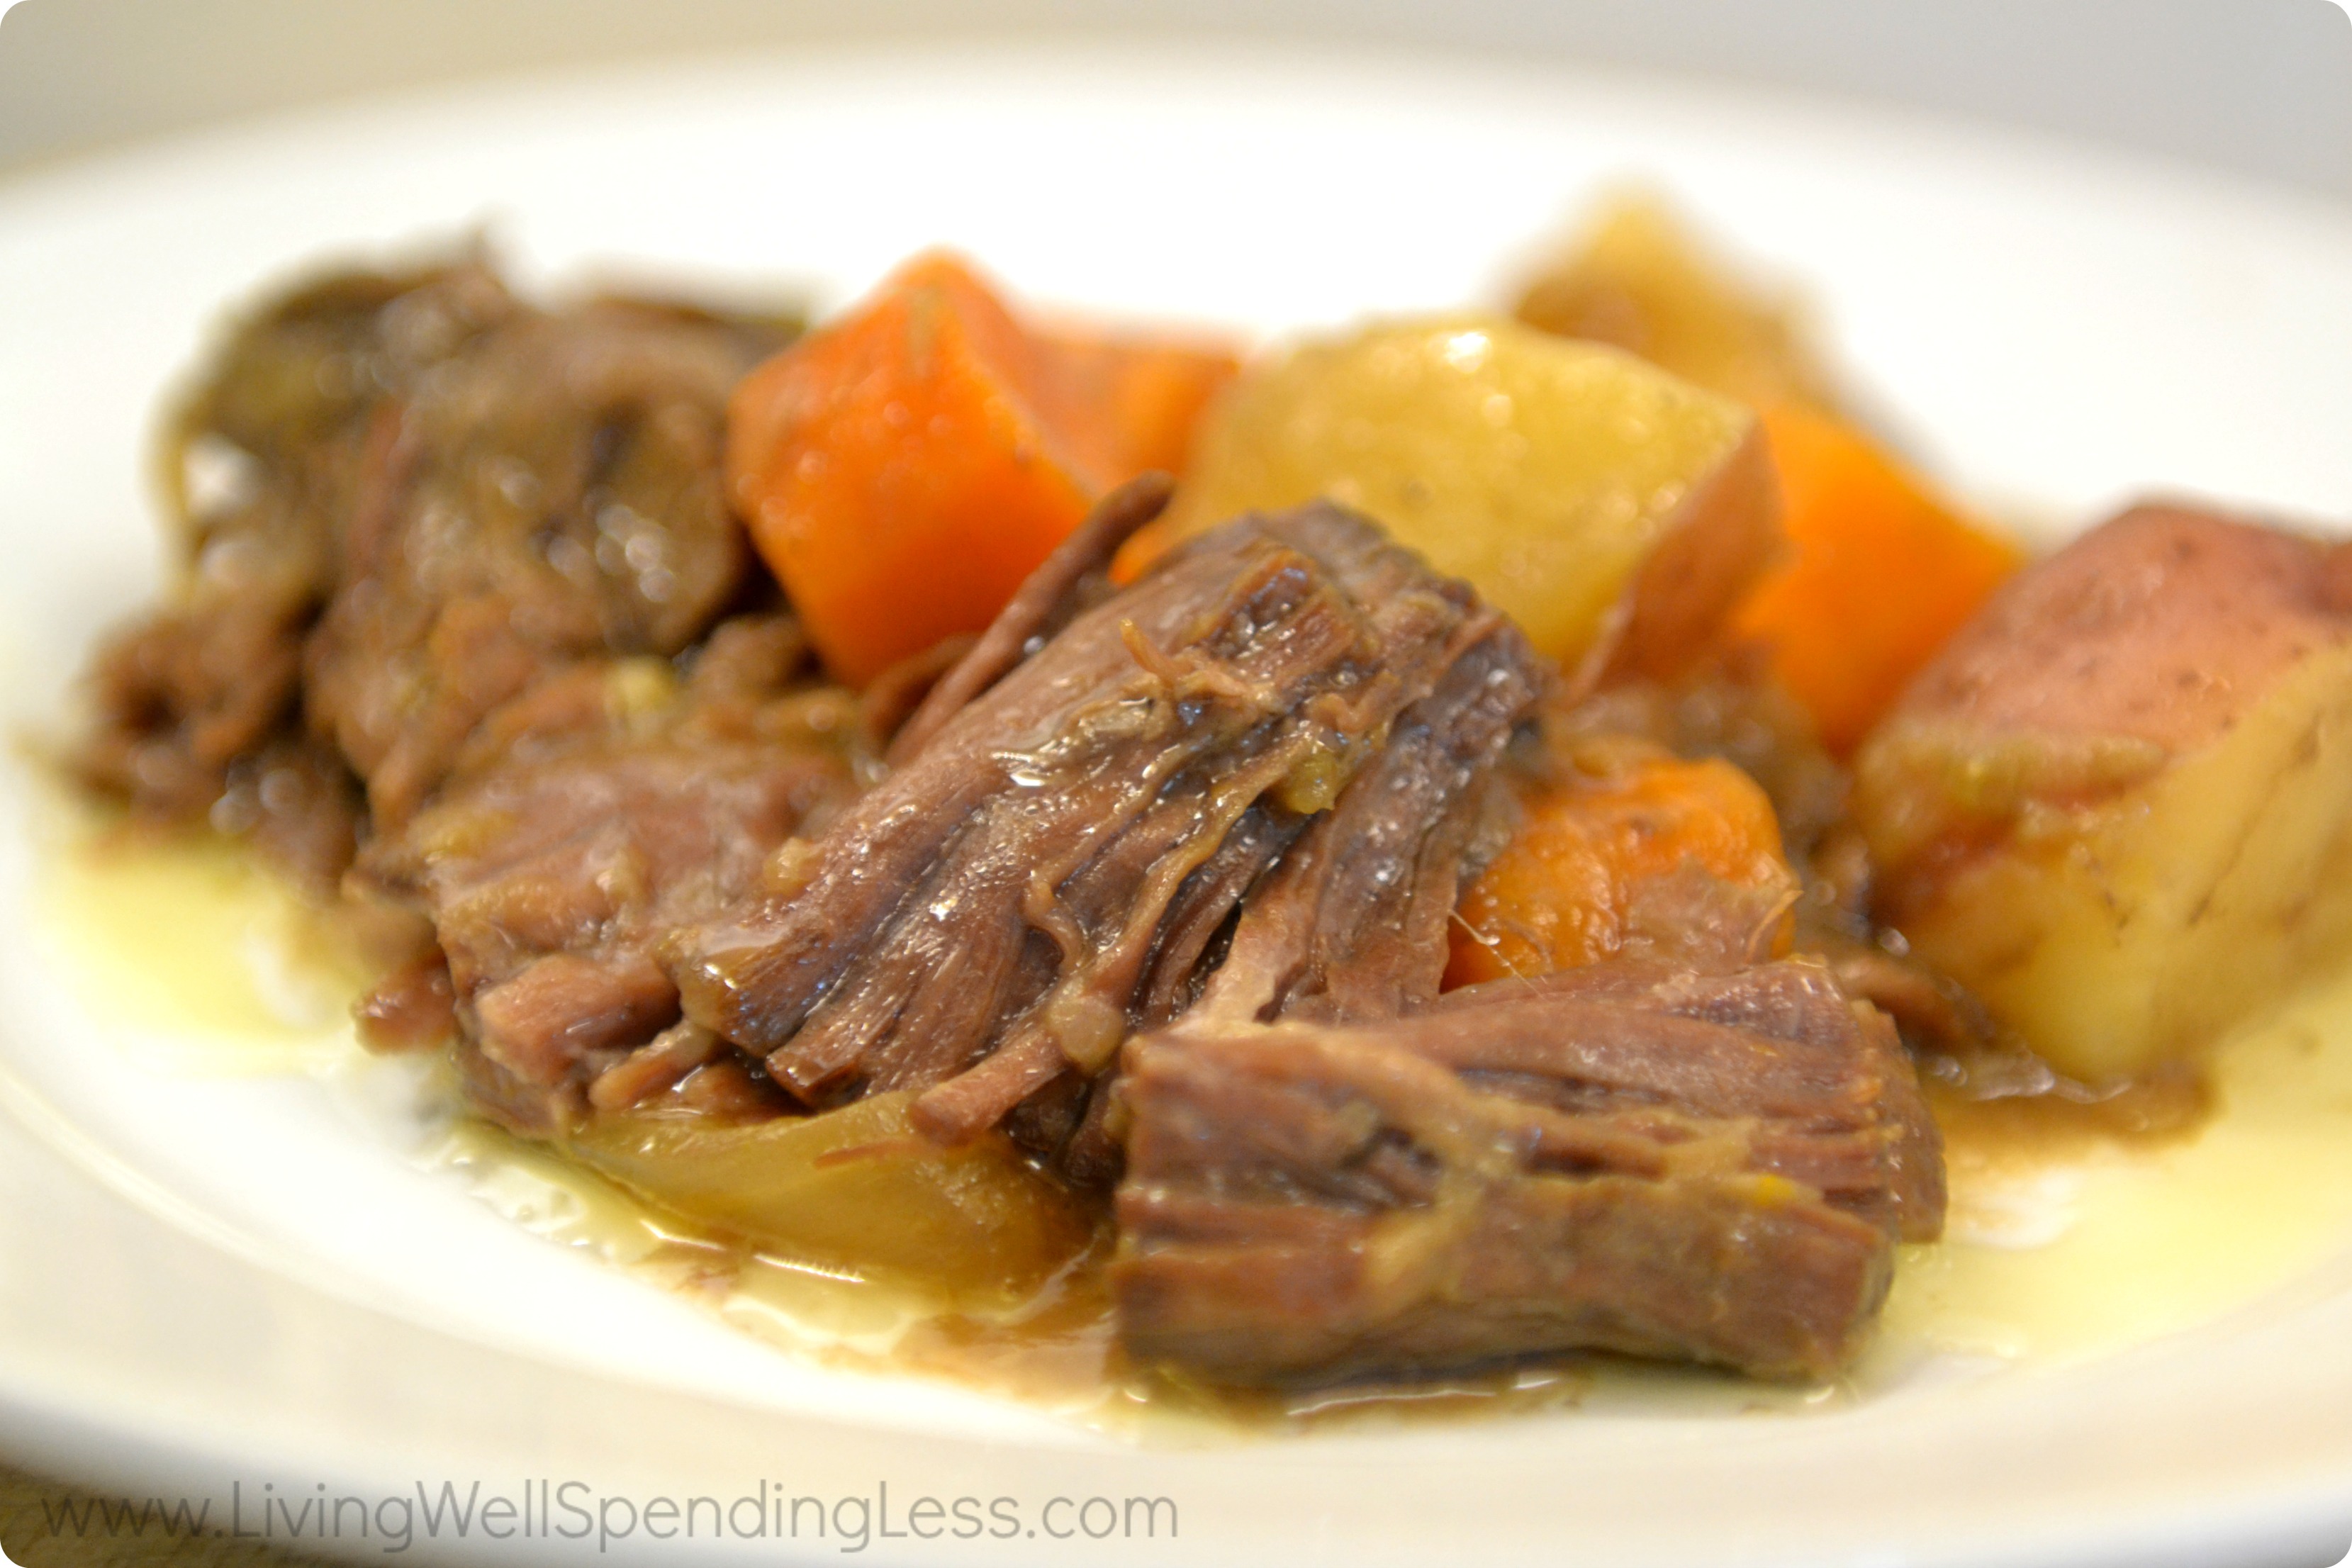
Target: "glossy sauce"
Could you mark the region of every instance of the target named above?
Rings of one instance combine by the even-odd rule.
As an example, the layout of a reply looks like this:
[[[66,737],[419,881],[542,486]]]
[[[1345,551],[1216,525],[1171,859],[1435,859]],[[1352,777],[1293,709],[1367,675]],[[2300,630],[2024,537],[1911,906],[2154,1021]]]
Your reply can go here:
[[[2352,1247],[2352,973],[2303,991],[2220,1045],[2204,1067],[2205,1113],[2151,1119],[2045,1100],[1970,1103],[1938,1096],[1952,1189],[1946,1239],[1905,1249],[1878,1336],[1856,1370],[1833,1387],[1780,1388],[1708,1371],[1588,1356],[1438,1381],[1241,1396],[1123,1366],[1116,1352],[1102,1279],[1107,1237],[1027,1304],[994,1319],[940,1314],[903,1292],[762,1255],[651,1208],[597,1175],[477,1121],[458,1119],[423,1156],[519,1224],[692,1296],[745,1332],[831,1363],[955,1380],[1105,1426],[1182,1441],[1256,1430],[1576,1407],[1616,1413],[1794,1412],[1874,1397],[1912,1381],[2052,1365],[2120,1350],[2257,1306]],[[159,1070],[209,1074],[331,1069],[353,1055],[347,1005],[370,978],[351,943],[231,846],[215,840],[127,841],[82,819],[49,868],[48,910],[70,975],[90,1013]]]
[[[2205,1065],[2211,1110],[2197,1125],[2173,1135],[2122,1135],[2087,1121],[2075,1108],[2050,1105],[1946,1117],[1952,1203],[1946,1240],[1906,1256],[1885,1313],[1885,1338],[1964,1354],[2042,1362],[2074,1360],[2194,1327],[2259,1300],[2352,1246],[2352,973],[2308,987],[2219,1044]]]
[[[39,799],[40,828],[53,851],[43,868],[39,896],[61,973],[93,1016],[145,1066],[225,1075],[272,1073],[322,1068],[351,1048],[351,1005],[374,974],[341,921],[308,903],[232,841],[208,835],[159,835],[132,831],[110,812],[60,795]]]

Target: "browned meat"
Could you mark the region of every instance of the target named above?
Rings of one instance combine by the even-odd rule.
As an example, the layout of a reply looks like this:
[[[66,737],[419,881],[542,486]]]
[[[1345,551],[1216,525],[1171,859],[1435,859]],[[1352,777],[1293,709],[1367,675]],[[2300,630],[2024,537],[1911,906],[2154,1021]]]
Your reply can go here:
[[[244,839],[282,874],[316,900],[331,900],[364,829],[364,804],[358,782],[331,747],[299,732],[281,732],[231,762],[218,780],[206,816],[214,829]]]
[[[719,464],[725,399],[770,340],[708,319],[608,301],[559,315],[520,314],[476,342],[386,413],[391,433],[373,447],[342,534],[339,587],[306,651],[305,700],[312,726],[331,736],[363,779],[378,826],[397,826],[425,802],[489,715],[572,661],[631,655],[677,655],[699,637],[739,593],[749,563],[748,548],[724,501]]]
[[[478,259],[405,275],[347,274],[294,291],[236,332],[182,416],[168,468],[189,484],[194,570],[182,599],[106,650],[97,665],[102,723],[82,754],[82,771],[156,818],[210,816],[331,891],[364,835],[374,834],[353,884],[429,918],[439,947],[394,973],[361,1010],[369,1038],[389,1048],[459,1034],[475,1089],[517,1125],[541,1127],[578,1110],[585,1083],[676,1019],[677,995],[650,952],[659,931],[744,894],[768,855],[814,806],[845,794],[856,713],[845,694],[805,691],[806,644],[790,616],[748,616],[711,628],[745,590],[749,552],[721,496],[719,446],[725,401],[741,373],[789,335],[783,323],[614,299],[551,314],[517,302]],[[672,659],[692,649],[693,676],[680,693]]]
[[[433,921],[477,1098],[525,1131],[546,1131],[583,1113],[597,1075],[616,1068],[678,1017],[677,993],[652,955],[664,932],[726,907],[758,886],[769,858],[812,810],[849,789],[849,763],[836,742],[850,731],[853,703],[845,693],[791,689],[806,648],[788,617],[730,621],[714,634],[683,691],[663,690],[666,666],[579,666],[501,712],[513,729],[478,773],[462,774],[401,830],[369,846],[356,877],[380,895],[421,910]],[[362,1011],[384,1014],[393,1033],[418,1011],[412,975],[397,975]],[[641,1062],[625,1076],[650,1089],[667,1086]]]
[[[950,634],[923,651],[887,667],[860,690],[860,723],[866,749],[878,757],[888,758],[896,738],[906,733],[912,718],[921,710],[940,683],[967,662],[979,639],[973,634]]]
[[[446,956],[436,947],[397,966],[382,978],[354,1011],[359,1039],[370,1049],[385,1054],[434,1048],[452,1043],[458,1037],[453,984]]]
[[[1920,1055],[1966,1062],[2023,1052],[2023,1047],[1998,1025],[1969,991],[1906,953],[1891,950],[1878,943],[1816,929],[1807,932],[1808,947],[1821,955],[1848,994],[1869,1002],[1892,1017],[1910,1048]]]
[[[1349,865],[1324,926],[1442,932],[1443,909],[1406,910],[1417,897],[1453,895],[1445,815],[1532,699],[1538,679],[1522,643],[1461,584],[1440,580],[1370,525],[1326,505],[1275,518],[1244,520],[1171,552],[1122,595],[1083,614],[953,714],[908,761],[808,846],[799,866],[720,921],[678,933],[668,950],[689,1018],[765,1058],[770,1072],[811,1105],[834,1104],[874,1089],[934,1085],[919,1113],[944,1138],[976,1132],[1066,1074],[1099,1072],[1131,1027],[1192,1000],[1193,977],[1237,900],[1318,815],[1346,805],[1351,781],[1396,767],[1404,782],[1390,839]],[[1451,709],[1472,699],[1485,718],[1455,724]]]
[[[1909,1065],[1885,1017],[1850,1004],[1819,964],[1787,961],[1719,976],[1618,963],[1462,990],[1408,1017],[1368,1026],[1226,1026],[1190,1017],[1127,1048],[1128,1173],[1117,1199],[1124,1239],[1113,1279],[1123,1339],[1135,1355],[1235,1383],[1317,1380],[1582,1347],[1706,1361],[1773,1376],[1824,1376],[1846,1363],[1864,1335],[1890,1279],[1895,1240],[1937,1235],[1944,1208],[1939,1146]]]
[[[488,751],[478,731],[499,708],[583,659],[679,652],[699,637],[739,591],[748,554],[720,498],[717,444],[725,399],[740,373],[785,336],[782,325],[613,300],[551,315],[519,304],[478,258],[403,275],[340,274],[282,297],[236,332],[180,416],[164,456],[189,532],[191,571],[176,601],[103,649],[94,668],[100,723],[79,757],[81,773],[152,818],[197,818],[254,836],[321,885],[339,875],[357,837],[356,771],[378,826],[398,826],[466,753]]]
[[[493,275],[475,262],[402,275],[345,274],[292,292],[241,326],[223,348],[211,376],[180,409],[162,454],[162,471],[184,534],[187,568],[172,603],[101,649],[93,668],[98,724],[78,759],[82,774],[152,819],[200,818],[232,789],[231,774],[296,719],[302,641],[335,585],[340,539],[366,469],[391,430],[382,415],[388,402],[517,309]],[[246,805],[233,806],[226,827],[262,826],[278,816]],[[268,769],[253,767],[242,783],[260,788]]]
[[[1435,998],[1447,954],[1447,926],[1501,752],[1542,691],[1541,670],[1515,629],[1504,623],[1455,663],[1436,689],[1397,718],[1385,746],[1300,837],[1294,819],[1275,820],[1254,808],[1187,887],[1163,927],[1159,985],[1129,1005],[1134,1027],[1148,1030],[1178,1016],[1234,1024],[1279,1016],[1341,1023],[1385,1018]],[[1049,1140],[1066,1173],[1088,1185],[1115,1182],[1122,1163],[1117,1061],[1069,1110],[1077,1124]],[[1220,932],[1226,935],[1223,958],[1201,962]],[[932,1095],[949,1100],[959,1086],[950,1083]]]

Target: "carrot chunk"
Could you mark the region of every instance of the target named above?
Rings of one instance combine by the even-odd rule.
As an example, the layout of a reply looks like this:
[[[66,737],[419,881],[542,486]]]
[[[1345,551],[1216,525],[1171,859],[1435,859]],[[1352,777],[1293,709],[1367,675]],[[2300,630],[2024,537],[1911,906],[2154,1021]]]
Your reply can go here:
[[[1624,742],[1561,782],[1526,792],[1519,829],[1459,900],[1445,984],[1452,986],[1582,966],[1621,953],[1685,961],[1762,958],[1785,948],[1798,883],[1785,858],[1774,810],[1760,788],[1738,768],[1718,760],[1684,761],[1645,746]]]
[[[910,261],[862,306],[768,361],[740,384],[730,407],[728,465],[731,489],[761,555],[780,577],[832,673],[856,685],[951,635],[981,631],[1102,493],[1139,471],[1176,457],[1227,355],[1166,345],[1041,335],[1029,331],[963,260],[933,253]]]
[[[1072,426],[1088,433],[1104,462],[1123,480],[1148,470],[1182,471],[1195,431],[1208,402],[1239,372],[1238,355],[1219,344],[1117,338],[1058,329],[1038,334]]]
[[[1754,588],[1734,616],[1737,629],[1771,644],[1774,674],[1811,713],[1828,747],[1843,755],[1855,745],[1924,665],[2021,563],[2018,549],[1960,519],[1867,438],[1828,415],[1791,402],[1766,408],[1762,416],[1782,486],[1784,527],[1793,550]]]

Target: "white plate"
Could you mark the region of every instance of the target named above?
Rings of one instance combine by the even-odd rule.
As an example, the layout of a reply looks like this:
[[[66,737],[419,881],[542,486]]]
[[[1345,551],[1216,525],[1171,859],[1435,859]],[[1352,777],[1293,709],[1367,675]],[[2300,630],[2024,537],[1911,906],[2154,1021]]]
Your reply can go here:
[[[305,117],[29,179],[0,191],[0,616],[14,723],[51,720],[94,632],[153,593],[158,550],[140,474],[152,408],[225,302],[301,261],[484,221],[532,277],[590,264],[683,279],[807,285],[837,300],[920,245],[954,242],[1040,301],[1277,330],[1486,295],[1608,178],[1654,177],[1749,253],[1809,283],[1839,354],[1939,468],[1989,499],[2077,518],[2151,485],[2342,517],[2352,500],[2352,225],[2342,213],[2026,142],[1731,94],[1397,59],[961,49],[600,77]],[[1011,1500],[977,1541],[867,1538],[875,1561],[1399,1562],[2083,1563],[2326,1561],[2352,1532],[2352,1299],[2344,1268],[2200,1330],[2067,1368],[1937,1382],[1803,1416],[1575,1415],[1180,1448],[1135,1447],[1024,1408],[934,1385],[822,1371],[734,1334],[682,1301],[526,1234],[404,1157],[392,1132],[320,1081],[171,1071],[85,1006],[42,926],[37,815],[23,769],[0,781],[0,1440],[19,1456],[164,1494],[202,1493],[258,1529],[264,1500],[391,1499],[421,1480],[519,1497],[537,1480],[621,1519],[658,1496],[783,1494],[887,1504],[898,1530],[915,1498]],[[1171,1499],[1176,1539],[1051,1535],[1110,1517],[1052,1500]],[[709,1514],[667,1549],[775,1562],[834,1557],[856,1538],[711,1540]],[[599,1542],[420,1534],[419,1551],[572,1559]],[[643,1555],[655,1519],[612,1549]]]

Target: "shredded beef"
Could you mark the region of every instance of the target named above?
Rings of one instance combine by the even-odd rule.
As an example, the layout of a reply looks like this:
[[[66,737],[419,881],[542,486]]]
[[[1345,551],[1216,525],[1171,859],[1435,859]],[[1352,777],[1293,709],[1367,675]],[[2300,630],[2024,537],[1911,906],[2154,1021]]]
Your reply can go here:
[[[1247,902],[1223,963],[1208,982],[1199,1010],[1219,1020],[1262,1020],[1279,1016],[1344,1023],[1391,1016],[1436,997],[1446,955],[1446,933],[1469,841],[1486,803],[1483,790],[1515,726],[1528,716],[1543,687],[1536,664],[1514,628],[1496,623],[1448,671],[1435,690],[1400,717],[1383,746]]]
[[[1618,963],[1462,990],[1408,1017],[1355,1026],[1183,1021],[1128,1047],[1129,1168],[1118,1199],[1123,1241],[1113,1280],[1124,1341],[1137,1356],[1238,1383],[1310,1381],[1584,1347],[1707,1361],[1773,1376],[1825,1376],[1850,1359],[1885,1291],[1897,1239],[1935,1236],[1944,1208],[1939,1149],[1910,1067],[1884,1016],[1850,1004],[1821,965],[1787,961],[1719,976]]]
[[[235,332],[179,420],[166,468],[186,484],[193,572],[177,600],[101,653],[96,670],[100,723],[79,756],[82,772],[153,819],[201,818],[250,838],[330,894],[358,855],[351,887],[429,920],[435,946],[395,971],[360,1009],[363,1033],[382,1047],[414,1047],[456,1033],[477,1100],[518,1126],[542,1130],[579,1112],[593,1081],[677,1018],[677,994],[651,953],[659,932],[739,898],[807,811],[846,796],[856,705],[840,693],[810,693],[807,644],[788,615],[721,616],[759,592],[721,489],[725,402],[741,374],[789,335],[782,322],[611,298],[551,313],[517,301],[478,258],[402,275],[346,274],[293,291]]]
[[[882,1089],[925,1088],[918,1120],[942,1139],[975,1134],[1066,1075],[1100,1072],[1130,1029],[1188,1002],[1215,931],[1315,819],[1391,823],[1388,836],[1353,858],[1320,853],[1305,899],[1339,968],[1383,963],[1374,946],[1426,939],[1432,991],[1455,866],[1446,825],[1541,683],[1524,642],[1462,584],[1440,579],[1363,521],[1320,504],[1276,518],[1248,518],[1179,548],[1115,598],[1082,612],[1011,670],[971,695],[888,778],[839,817],[782,879],[717,921],[677,933],[668,950],[688,1017],[756,1054],[803,1101],[820,1108]],[[1349,804],[1354,780],[1382,779],[1393,804]]]

